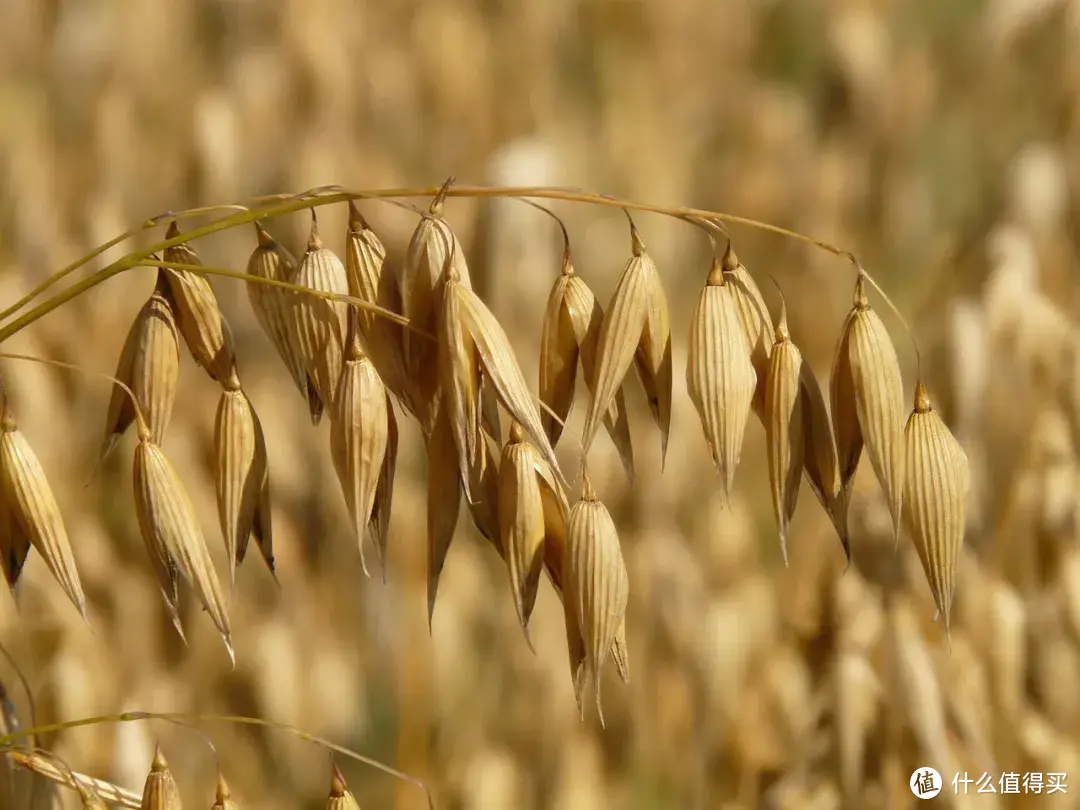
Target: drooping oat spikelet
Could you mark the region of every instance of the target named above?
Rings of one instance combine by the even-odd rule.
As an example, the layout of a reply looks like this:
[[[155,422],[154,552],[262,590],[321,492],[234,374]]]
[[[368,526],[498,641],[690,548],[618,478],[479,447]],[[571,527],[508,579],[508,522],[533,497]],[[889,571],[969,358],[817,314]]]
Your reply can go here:
[[[86,601],[62,515],[41,463],[26,438],[19,429],[5,396],[0,392],[0,482],[0,496],[3,500],[3,516],[9,523],[6,544],[10,546],[10,556],[5,554],[5,572],[10,561],[12,578],[16,578],[22,562],[16,563],[27,539],[41,556],[69,598],[85,620],[86,616]]]
[[[215,794],[215,802],[210,810],[239,810],[239,805],[231,798],[231,791],[225,779],[223,774],[219,771],[217,779]]]
[[[921,381],[916,387],[913,410],[904,429],[906,455],[904,509],[906,521],[940,614],[949,633],[950,611],[953,598],[956,568],[964,539],[965,509],[969,478],[968,462],[965,453],[937,412],[932,407]]]
[[[359,805],[352,793],[349,791],[343,775],[337,765],[333,762],[332,767],[331,785],[325,810],[360,810]]]
[[[220,309],[212,288],[206,277],[194,271],[171,269],[165,271],[175,308],[179,330],[197,364],[205,370],[212,379],[224,385],[236,379],[235,352],[231,330]],[[201,266],[201,260],[191,244],[180,244],[164,250],[164,261],[179,264]],[[175,220],[169,228],[165,238],[172,239],[181,234]]]
[[[547,523],[552,522],[550,531],[565,535],[566,505],[550,467],[531,444],[527,442],[519,424],[513,423],[510,438],[503,448],[499,471],[498,493],[501,543],[504,550],[516,611],[527,641],[532,648],[528,628],[545,559],[545,540],[549,532]],[[544,490],[556,509],[545,509]]]
[[[347,328],[348,304],[299,293],[291,293],[293,321],[297,344],[307,375],[308,385],[328,408],[332,406],[342,369],[344,344]],[[319,291],[345,295],[349,293],[346,270],[340,259],[330,250],[324,247],[318,231],[317,221],[313,210],[307,250],[298,267],[295,280],[297,285]],[[312,421],[315,425],[320,418],[312,407]]]
[[[585,666],[593,678],[599,717],[603,725],[600,690],[602,667],[611,651],[624,619],[628,598],[628,576],[622,554],[616,527],[606,507],[597,498],[586,470],[583,474],[583,496],[570,510],[567,525],[567,544],[563,579],[566,589],[565,600],[572,602],[573,615],[580,628],[585,647]]]
[[[182,806],[179,791],[173,776],[159,746],[155,752],[150,771],[145,781],[142,795],[141,810],[182,810]]]
[[[461,477],[467,499],[471,502],[477,500],[472,492],[468,473],[470,466],[480,462],[481,420],[480,367],[475,344],[470,334],[462,327],[461,296],[456,293],[460,283],[453,266],[448,262],[441,303],[437,316],[437,372],[442,404],[448,409],[448,417],[452,428]]]
[[[321,415],[323,405],[316,392],[308,386],[306,370],[296,336],[292,305],[292,293],[279,287],[247,281],[247,289],[249,300],[258,322],[272,342],[301,393],[307,399],[313,420]],[[281,282],[295,283],[297,270],[296,260],[286,248],[275,241],[259,222],[255,222],[258,244],[248,261],[246,272],[251,275]]]
[[[376,488],[375,497],[368,527],[382,564],[384,582],[386,577],[387,550],[398,449],[399,431],[391,397],[387,393],[386,399],[387,433],[386,449]]]
[[[779,530],[784,561],[788,564],[787,543],[788,526],[796,508],[805,455],[802,372],[803,362],[801,353],[790,337],[785,303],[782,308],[771,353],[765,402],[769,478],[773,504]]]
[[[341,378],[332,413],[330,441],[332,458],[345,498],[360,551],[363,570],[368,576],[368,568],[363,548],[364,535],[372,520],[380,480],[383,476],[388,446],[390,406],[385,388],[361,342],[359,318],[351,313],[348,344]],[[382,549],[376,542],[376,547],[381,559]]]
[[[545,410],[540,414],[544,429],[553,446],[557,445],[572,406],[579,364],[587,386],[593,386],[599,338],[604,318],[603,311],[587,284],[576,274],[567,251],[560,277],[555,283],[549,296],[542,326],[539,371],[539,398],[555,416]],[[602,420],[615,445],[629,477],[633,479],[634,471],[632,446],[622,387],[620,386]]]
[[[427,441],[428,472],[427,491],[428,579],[428,605],[429,625],[431,624],[439,582],[449,548],[453,539],[459,515],[461,499],[461,485],[457,455],[449,412],[444,404],[438,408],[430,437]]]
[[[721,266],[714,257],[713,264],[701,294],[691,323],[689,352],[686,375],[687,389],[699,416],[710,453],[720,475],[722,503],[728,502],[741,452],[745,430],[757,381],[736,300]]]
[[[582,439],[584,452],[588,452],[602,417],[607,413],[631,364],[635,362],[655,420],[661,432],[662,464],[665,459],[670,418],[671,379],[670,336],[666,302],[656,266],[646,251],[638,233],[631,223],[632,256],[623,270],[600,330],[590,403],[586,416]]]
[[[478,296],[463,283],[447,284],[446,294],[458,296],[461,328],[475,344],[485,381],[490,382],[500,403],[513,419],[519,423],[550,466],[560,484],[565,488],[567,484],[541,422],[539,410],[528,388],[505,331],[494,316]]]
[[[150,439],[148,434],[142,433],[135,452],[133,475],[136,511],[141,533],[155,564],[168,572],[172,583],[177,582],[177,574],[183,575],[194,587],[197,596],[211,618],[222,637],[231,659],[235,660],[224,596],[193,505],[187,492],[167,457]]]
[[[729,241],[722,260],[722,267],[725,274],[725,283],[730,286],[730,292],[737,305],[741,323],[757,378],[757,382],[753,402],[753,410],[763,419],[765,412],[765,391],[772,346],[770,338],[770,320],[767,307],[760,290],[738,257]]]
[[[264,493],[268,501],[268,463],[261,425],[252,405],[243,390],[222,390],[215,419],[215,446],[216,452],[215,479],[219,520],[229,560],[231,582],[235,582],[235,568],[244,560],[250,536],[257,535],[261,549],[270,535],[269,503],[264,503]],[[267,560],[273,572],[272,553]]]
[[[179,336],[165,270],[159,270],[157,286],[138,314],[127,335],[115,375],[133,391],[156,443],[162,443],[171,415],[179,378]],[[118,386],[114,386],[108,407],[105,436],[99,457],[104,457],[134,421],[134,409],[129,395]]]
[[[379,293],[382,269],[386,254],[385,248],[378,236],[371,230],[354,203],[350,199],[348,227],[346,242],[345,262],[349,295],[373,304],[379,304]],[[373,338],[372,327],[378,316],[369,311],[359,309],[360,328],[364,337],[371,343]]]
[[[847,504],[841,489],[839,463],[829,415],[819,383],[808,363],[803,362],[800,377],[803,423],[805,478],[829,516],[840,538],[846,559],[850,564],[851,554],[847,523]]]
[[[887,498],[895,535],[898,542],[903,494],[903,384],[897,355],[883,322],[867,301],[861,273],[856,284],[852,309],[847,316],[834,363],[831,385],[834,430],[836,439],[845,501],[848,497],[864,442],[876,476]]]

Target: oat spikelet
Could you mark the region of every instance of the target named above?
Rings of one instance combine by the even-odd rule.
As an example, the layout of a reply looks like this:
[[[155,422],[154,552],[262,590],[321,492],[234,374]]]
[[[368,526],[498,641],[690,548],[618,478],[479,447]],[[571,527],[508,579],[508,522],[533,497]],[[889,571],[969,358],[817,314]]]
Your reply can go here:
[[[160,449],[144,434],[136,448],[133,475],[136,510],[141,533],[152,557],[169,571],[173,582],[176,578],[173,568],[193,585],[197,595],[222,637],[231,659],[235,660],[224,596],[193,505],[171,463]]]
[[[471,339],[475,346],[485,380],[490,382],[499,401],[512,418],[520,424],[530,439],[550,466],[561,486],[568,488],[551,445],[543,428],[538,408],[526,383],[505,331],[479,297],[463,283],[447,284],[446,293],[458,296],[461,328]]]
[[[864,441],[876,476],[886,496],[893,522],[894,534],[898,542],[903,494],[903,428],[904,424],[903,384],[897,355],[883,323],[866,299],[862,274],[856,282],[853,307],[847,317],[834,364],[831,391],[833,406],[833,423],[840,465],[842,489],[847,502]]]
[[[754,412],[765,421],[765,397],[772,345],[768,310],[760,290],[738,257],[729,241],[722,260],[722,265],[726,284],[737,305],[741,323],[757,378],[757,384],[752,405]]]
[[[904,441],[906,453],[904,512],[907,525],[947,632],[950,627],[950,611],[954,593],[955,574],[964,538],[965,522],[965,507],[969,483],[969,466],[965,453],[940,416],[932,407],[921,381],[916,387],[913,410],[904,429]]]
[[[155,442],[162,443],[171,415],[179,378],[179,337],[165,270],[159,270],[156,288],[138,314],[126,338],[116,372],[114,376],[129,387],[135,395]],[[103,458],[135,420],[134,408],[127,392],[114,385],[108,408],[105,436],[99,457]]]
[[[800,377],[800,385],[802,401],[805,477],[815,495],[829,516],[841,541],[846,560],[850,565],[851,555],[850,543],[847,527],[847,504],[841,490],[839,463],[829,415],[820,386],[808,363],[802,362]]]
[[[628,598],[628,576],[622,554],[616,527],[606,507],[597,498],[586,470],[583,474],[583,497],[569,510],[564,578],[566,590],[565,600],[572,602],[573,615],[580,628],[585,648],[585,667],[593,678],[599,717],[603,726],[600,690],[602,669],[623,624]]]
[[[156,750],[149,774],[145,780],[142,797],[141,810],[182,810],[182,806],[178,787],[159,746]]]
[[[721,499],[724,504],[728,503],[740,455],[757,379],[739,313],[738,305],[720,265],[714,258],[713,265],[701,294],[691,323],[689,352],[686,375],[687,388],[700,419],[707,444],[721,480]]]
[[[387,566],[387,551],[398,450],[399,430],[391,397],[387,394],[386,399],[387,433],[386,449],[376,488],[375,497],[368,528],[382,564],[383,578],[385,583]]]
[[[350,318],[350,331],[346,357],[332,415],[330,440],[333,463],[343,491],[360,551],[364,575],[369,575],[363,545],[364,535],[372,520],[380,480],[384,474],[389,430],[388,397],[382,382],[361,343],[359,319],[354,314]],[[376,541],[376,547],[381,559],[382,549]]]
[[[217,779],[215,794],[215,802],[210,810],[239,810],[239,805],[231,798],[231,791],[225,779],[223,774],[219,771]]]
[[[299,391],[307,400],[314,420],[321,413],[322,403],[308,387],[306,370],[296,337],[292,306],[292,293],[284,289],[248,280],[246,284],[250,303],[262,330],[267,334],[283,361]],[[246,272],[251,275],[281,282],[296,283],[297,261],[286,248],[276,242],[259,222],[255,222],[258,244],[248,261]]]
[[[0,496],[3,501],[3,518],[8,523],[6,545],[10,545],[10,557],[5,553],[5,571],[10,561],[14,579],[21,568],[20,553],[24,562],[26,539],[37,550],[68,597],[86,620],[86,601],[62,515],[41,463],[26,438],[18,428],[5,397],[0,406]]]
[[[369,227],[354,203],[350,199],[348,227],[346,238],[345,263],[349,295],[372,304],[379,304],[379,293],[382,269],[386,255],[386,250],[380,239]],[[364,337],[371,343],[373,337],[372,326],[379,317],[368,310],[359,310],[360,328]]]
[[[16,519],[13,511],[0,493],[0,564],[3,568],[5,579],[18,606],[19,580],[32,546],[30,537]]]
[[[448,409],[443,404],[437,410],[431,434],[427,441],[428,474],[427,491],[428,581],[428,613],[430,630],[441,573],[456,529],[461,504],[461,486],[458,461]]]
[[[166,269],[165,273],[175,306],[179,330],[195,360],[214,380],[224,385],[236,379],[235,352],[232,333],[221,311],[209,281],[205,276],[186,270]],[[164,262],[201,266],[201,261],[191,244],[181,244],[165,249]],[[172,239],[181,234],[175,220],[169,228],[165,238]]]
[[[360,810],[359,805],[352,793],[349,791],[343,775],[335,762],[332,766],[331,786],[325,810]]]
[[[527,641],[532,649],[528,626],[534,606],[545,557],[545,540],[549,532],[546,524],[553,523],[550,532],[565,536],[566,506],[551,469],[534,447],[526,440],[520,425],[514,423],[511,428],[510,439],[504,446],[500,463],[498,491],[501,545],[504,550],[516,611]],[[545,510],[544,489],[556,508]]]
[[[215,479],[219,519],[229,561],[231,583],[235,581],[235,568],[244,560],[249,539],[253,534],[259,537],[269,536],[269,504],[264,505],[264,489],[268,490],[268,475],[265,443],[260,423],[250,402],[241,389],[223,390],[219,400],[215,423],[215,446],[216,452]]]
[[[589,450],[602,416],[607,413],[631,364],[635,363],[654,418],[661,432],[662,464],[665,459],[670,418],[671,377],[670,336],[666,302],[656,266],[647,252],[635,228],[631,225],[632,255],[621,275],[601,327],[591,388],[592,395],[586,416],[582,439],[585,454]]]
[[[327,408],[331,407],[341,375],[348,308],[346,303],[293,292],[292,297],[293,322],[298,348],[306,370],[308,390],[313,391]],[[330,250],[324,247],[318,231],[317,221],[313,210],[307,250],[298,267],[295,281],[297,285],[319,291],[345,295],[349,293],[346,270],[340,259]],[[320,418],[312,407],[312,423],[317,424]]]
[[[107,806],[105,800],[114,805],[131,808],[139,808],[141,803],[141,795],[121,788],[114,784],[72,771],[65,767],[58,766],[53,760],[42,754],[15,750],[7,753],[8,760],[19,767],[25,769],[54,783],[78,791],[84,809],[97,810],[106,810]],[[21,806],[13,799],[12,802],[2,806],[17,808]],[[0,728],[0,733],[5,733],[11,729]],[[5,798],[1,785],[0,798]]]
[[[765,404],[769,479],[774,509],[778,525],[784,562],[788,564],[787,541],[788,526],[796,507],[805,456],[802,373],[803,362],[801,353],[790,337],[787,322],[786,303],[782,308],[771,353]]]
[[[588,285],[577,275],[567,252],[561,274],[550,292],[542,326],[539,372],[539,392],[541,401],[557,416],[558,420],[547,410],[542,411],[541,417],[545,432],[554,447],[561,436],[563,425],[571,412],[579,364],[588,387],[593,384],[600,333],[604,318],[603,311]],[[624,399],[624,388],[620,386],[602,420],[617,449],[628,476],[632,481],[634,475],[633,452]]]

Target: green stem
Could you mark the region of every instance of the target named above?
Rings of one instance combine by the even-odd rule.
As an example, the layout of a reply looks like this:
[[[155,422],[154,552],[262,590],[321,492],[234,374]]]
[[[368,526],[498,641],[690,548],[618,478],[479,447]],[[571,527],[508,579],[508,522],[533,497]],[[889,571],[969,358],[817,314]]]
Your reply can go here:
[[[104,715],[22,729],[0,736],[0,750],[15,747],[15,741],[24,737],[32,737],[70,729],[106,723],[123,723],[152,720],[180,721],[221,722],[258,726],[288,733],[325,749],[360,762],[397,779],[415,785],[424,791],[429,810],[434,810],[435,806],[431,791],[423,781],[395,769],[379,761],[287,724],[254,717],[235,715],[210,715],[182,713],[164,713],[135,711],[112,715]]]

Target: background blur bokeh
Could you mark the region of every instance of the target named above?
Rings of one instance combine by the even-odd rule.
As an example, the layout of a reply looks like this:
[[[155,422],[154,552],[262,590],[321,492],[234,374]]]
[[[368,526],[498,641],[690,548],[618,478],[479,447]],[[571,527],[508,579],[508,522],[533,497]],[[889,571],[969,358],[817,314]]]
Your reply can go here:
[[[253,0],[2,0],[0,15],[0,297],[5,304],[94,246],[160,212],[336,183],[355,188],[439,185],[450,174],[467,183],[571,185],[648,202],[725,210],[802,231],[854,251],[892,297],[917,336],[926,384],[971,458],[974,481],[950,649],[909,541],[894,555],[884,500],[864,462],[851,517],[855,561],[849,571],[828,521],[804,486],[784,569],[769,502],[761,425],[751,419],[731,510],[722,512],[700,427],[683,385],[688,319],[708,267],[708,242],[688,225],[641,214],[636,222],[666,281],[675,335],[675,410],[667,471],[658,474],[659,440],[636,387],[630,399],[639,477],[630,488],[605,435],[592,452],[597,488],[618,522],[630,576],[630,686],[605,674],[603,732],[588,692],[585,723],[576,716],[558,598],[543,584],[528,649],[517,623],[504,567],[464,518],[451,550],[429,636],[425,600],[424,458],[415,423],[405,423],[394,505],[388,582],[364,578],[328,454],[328,425],[313,429],[284,367],[255,323],[241,283],[212,281],[236,337],[241,376],[269,437],[280,590],[256,558],[241,567],[231,605],[238,664],[233,672],[209,620],[188,604],[186,651],[170,629],[138,535],[130,494],[130,435],[88,485],[103,431],[108,385],[51,368],[4,363],[17,413],[61,500],[92,608],[88,631],[35,554],[26,568],[21,615],[0,595],[0,636],[35,687],[39,722],[133,709],[254,714],[328,736],[430,782],[441,808],[594,809],[912,807],[908,778],[917,765],[952,773],[1067,772],[1067,795],[941,795],[960,808],[1080,806],[1080,470],[1077,328],[1080,177],[1080,4],[1074,0],[552,0],[528,3],[487,0],[257,2]],[[535,380],[540,317],[562,250],[552,221],[520,203],[450,200],[446,215],[464,241],[479,289],[509,329],[530,380]],[[735,246],[776,313],[783,287],[794,337],[824,382],[855,278],[841,260],[780,237],[736,227]],[[210,806],[215,761],[197,732],[160,723],[74,729],[46,740],[73,768],[138,789],[159,739],[191,807]],[[272,809],[321,806],[329,779],[326,753],[285,735],[205,723],[242,806]],[[144,268],[115,279],[59,310],[4,345],[111,373],[130,323],[154,282]],[[216,388],[183,351],[182,389],[165,447],[188,485],[219,563],[223,558],[210,469]],[[630,248],[620,212],[554,203],[570,229],[577,267],[605,302]],[[420,808],[423,795],[377,772],[342,762],[363,808]],[[248,228],[198,243],[205,263],[243,268],[255,236]],[[363,210],[399,262],[416,217],[368,202]],[[875,298],[893,335],[912,389],[916,355],[898,320]],[[295,214],[268,227],[296,253],[309,218]],[[342,250],[345,211],[319,209],[326,245]],[[3,670],[27,721],[26,701]]]

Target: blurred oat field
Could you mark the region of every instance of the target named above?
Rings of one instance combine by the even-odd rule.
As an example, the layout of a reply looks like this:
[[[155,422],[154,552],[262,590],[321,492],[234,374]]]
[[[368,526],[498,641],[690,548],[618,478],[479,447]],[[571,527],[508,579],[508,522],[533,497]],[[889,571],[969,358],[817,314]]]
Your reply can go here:
[[[561,603],[542,581],[527,647],[517,620],[504,565],[465,518],[448,556],[430,634],[426,612],[425,453],[415,422],[403,419],[386,580],[365,577],[329,452],[328,424],[312,427],[304,403],[253,315],[241,282],[216,277],[211,283],[233,330],[240,373],[268,437],[278,587],[257,560],[239,568],[229,601],[236,670],[196,602],[183,603],[188,648],[172,629],[140,538],[131,498],[130,434],[95,474],[110,386],[50,367],[3,361],[13,405],[60,501],[90,606],[88,629],[35,553],[24,570],[20,604],[0,593],[0,637],[33,687],[38,724],[131,710],[254,715],[327,737],[426,781],[441,809],[914,808],[908,778],[918,766],[952,774],[1067,773],[1067,793],[939,795],[938,805],[979,808],[1080,807],[1080,1],[1072,0],[724,0],[381,1],[3,0],[0,7],[0,299],[5,307],[71,260],[158,213],[334,184],[365,189],[469,183],[572,186],[651,203],[726,211],[802,232],[855,252],[896,303],[919,343],[924,383],[971,460],[972,487],[949,644],[910,541],[894,553],[888,508],[867,462],[861,465],[850,515],[853,561],[848,571],[831,525],[804,486],[782,563],[769,494],[763,428],[752,418],[727,510],[683,378],[690,316],[709,264],[708,242],[683,222],[641,214],[634,218],[661,272],[671,309],[675,378],[671,441],[661,476],[657,436],[639,387],[627,386],[638,478],[628,485],[612,441],[600,434],[589,456],[595,486],[616,520],[629,574],[630,685],[605,672],[603,730],[589,701],[580,721],[568,672]],[[562,245],[551,219],[519,203],[449,199],[445,214],[464,244],[477,290],[508,329],[529,383],[535,386],[542,305],[559,270]],[[855,277],[844,261],[777,235],[731,226],[739,254],[776,314],[783,287],[792,335],[825,384]],[[198,731],[160,722],[92,726],[44,736],[43,744],[75,770],[139,791],[160,741],[188,808],[212,805],[216,760]],[[284,734],[208,721],[198,727],[211,739],[240,806],[270,810],[324,807],[330,772],[327,753]],[[111,375],[131,321],[154,286],[154,270],[139,268],[109,281],[5,342],[4,351],[38,354]],[[212,476],[216,387],[182,349],[180,391],[164,447],[188,488],[220,571],[226,570]],[[627,254],[626,221],[616,209],[553,203],[569,228],[577,268],[606,305]],[[361,808],[422,808],[422,791],[339,759]],[[407,211],[364,201],[362,210],[398,265],[417,218]],[[205,263],[242,270],[256,241],[248,227],[199,241]],[[899,320],[876,300],[899,352],[910,397],[917,356]],[[305,212],[269,222],[274,237],[300,255],[310,222]],[[342,254],[347,212],[341,204],[318,209],[325,246]],[[586,404],[581,393],[559,452],[570,470]],[[27,725],[30,708],[12,669],[0,664],[0,677]],[[79,806],[65,790],[55,807]]]

